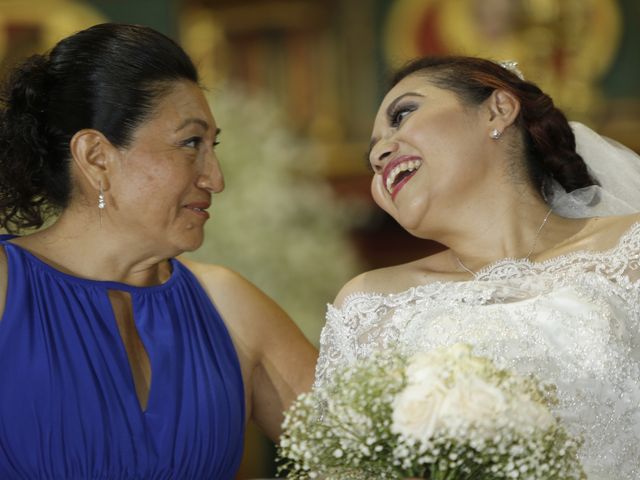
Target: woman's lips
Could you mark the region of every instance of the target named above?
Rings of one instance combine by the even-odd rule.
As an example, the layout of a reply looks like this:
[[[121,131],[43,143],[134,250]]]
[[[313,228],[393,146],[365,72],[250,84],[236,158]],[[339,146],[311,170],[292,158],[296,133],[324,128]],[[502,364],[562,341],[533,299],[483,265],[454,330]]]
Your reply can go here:
[[[414,171],[408,174],[401,180],[395,185],[392,188],[391,197],[393,201],[397,195],[404,185],[416,174],[418,170],[414,170]]]
[[[382,175],[383,179],[383,184],[385,188],[390,194],[393,200],[400,190],[411,178],[419,169],[422,165],[422,160],[416,156],[402,155],[390,161],[385,167]]]
[[[185,205],[184,208],[185,208],[194,214],[206,220],[210,217],[209,212],[205,209],[209,208],[210,204],[203,202],[193,203]]]

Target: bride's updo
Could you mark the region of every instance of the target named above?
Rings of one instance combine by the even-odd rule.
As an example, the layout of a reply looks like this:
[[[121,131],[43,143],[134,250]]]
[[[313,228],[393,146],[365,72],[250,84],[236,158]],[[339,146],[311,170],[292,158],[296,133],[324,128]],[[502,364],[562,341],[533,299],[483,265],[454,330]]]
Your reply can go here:
[[[425,57],[414,60],[395,73],[390,86],[394,86],[404,78],[413,74],[424,75],[426,81],[437,87],[454,92],[465,104],[478,105],[484,101],[497,89],[508,91],[520,101],[520,111],[515,124],[522,131],[525,154],[529,175],[536,189],[544,196],[551,180],[558,182],[566,192],[597,184],[596,180],[591,176],[583,159],[576,151],[576,144],[574,134],[564,114],[554,106],[552,99],[533,83],[522,79],[514,72],[492,61],[479,58],[455,56]]]
[[[171,39],[149,28],[135,25],[100,24],[61,40],[48,54],[32,56],[10,73],[0,91],[0,227],[8,231],[41,226],[48,216],[66,207],[71,197],[73,186],[70,170],[70,141],[75,133],[83,129],[97,129],[116,147],[127,147],[136,128],[148,117],[159,98],[170,90],[173,82],[180,80],[198,81],[196,70],[186,53]]]

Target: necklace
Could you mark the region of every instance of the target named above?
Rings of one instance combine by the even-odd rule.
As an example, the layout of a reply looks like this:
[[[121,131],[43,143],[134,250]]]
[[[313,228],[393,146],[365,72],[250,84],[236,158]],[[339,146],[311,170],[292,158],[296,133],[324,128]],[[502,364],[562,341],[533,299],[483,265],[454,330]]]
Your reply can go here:
[[[535,235],[530,249],[524,259],[529,260],[535,249],[541,233],[548,220],[549,217],[552,211],[551,207],[546,214],[542,222],[538,228]],[[478,278],[478,274],[466,266],[457,255],[455,257],[460,267],[467,272],[471,274],[474,278]]]

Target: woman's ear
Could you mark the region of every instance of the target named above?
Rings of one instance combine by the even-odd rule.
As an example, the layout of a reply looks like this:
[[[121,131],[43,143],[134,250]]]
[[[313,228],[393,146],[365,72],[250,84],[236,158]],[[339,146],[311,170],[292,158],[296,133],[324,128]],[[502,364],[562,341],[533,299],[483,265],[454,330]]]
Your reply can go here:
[[[501,132],[514,123],[516,120],[520,111],[520,102],[518,98],[509,91],[500,89],[495,89],[486,101],[486,105],[489,112],[490,129],[496,129]]]
[[[110,185],[109,182],[109,172],[116,148],[111,143],[101,132],[93,129],[84,129],[77,132],[72,138],[70,144],[70,149],[74,162],[85,179],[95,190],[108,190]]]

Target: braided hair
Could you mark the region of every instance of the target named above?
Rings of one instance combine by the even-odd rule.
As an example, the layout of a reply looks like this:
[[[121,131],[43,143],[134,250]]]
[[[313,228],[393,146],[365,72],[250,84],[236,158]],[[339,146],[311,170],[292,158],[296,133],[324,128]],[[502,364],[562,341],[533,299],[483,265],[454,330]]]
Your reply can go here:
[[[501,89],[509,92],[519,100],[521,108],[515,123],[523,133],[525,157],[531,180],[538,191],[543,194],[550,180],[555,180],[568,192],[592,185],[597,185],[597,181],[591,176],[583,159],[576,151],[575,137],[566,117],[554,104],[551,98],[533,83],[522,79],[513,72],[490,60],[472,57],[456,56],[436,56],[419,58],[410,62],[394,74],[392,81],[392,87],[411,74],[424,75],[428,82],[439,88],[451,91],[457,95],[460,100],[467,104],[478,105],[485,101],[495,89]]]

